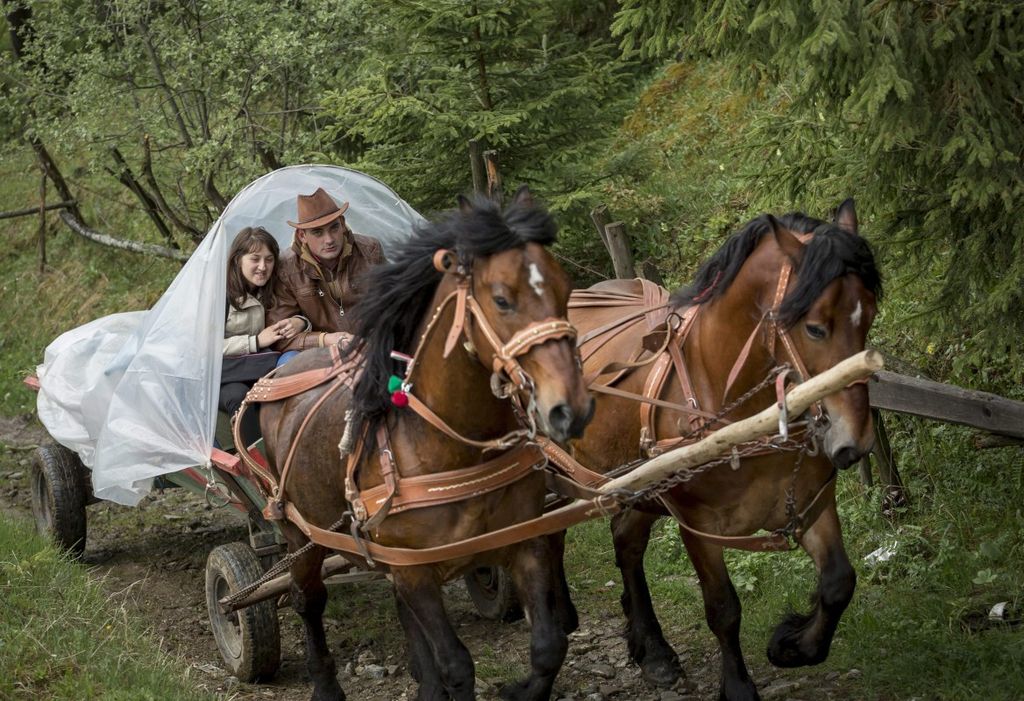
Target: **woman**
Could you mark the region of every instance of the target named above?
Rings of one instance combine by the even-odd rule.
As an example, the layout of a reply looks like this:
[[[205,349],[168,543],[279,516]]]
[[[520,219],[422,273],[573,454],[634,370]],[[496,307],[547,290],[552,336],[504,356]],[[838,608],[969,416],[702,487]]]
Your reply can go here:
[[[274,302],[273,294],[279,247],[272,235],[261,227],[245,227],[237,234],[230,249],[227,267],[227,305],[223,349],[223,364],[218,408],[233,416],[254,382],[274,368],[280,354],[267,350],[277,341],[294,337],[298,332],[307,330],[308,323],[303,317],[290,317],[267,327],[265,320],[266,311]],[[253,406],[245,414],[240,433],[248,446],[259,438],[257,406]]]

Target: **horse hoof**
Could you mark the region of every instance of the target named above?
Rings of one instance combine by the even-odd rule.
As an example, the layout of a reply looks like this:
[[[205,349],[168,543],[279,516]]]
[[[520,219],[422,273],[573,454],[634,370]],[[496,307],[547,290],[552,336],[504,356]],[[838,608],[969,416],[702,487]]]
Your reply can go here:
[[[658,688],[672,688],[683,675],[682,669],[677,657],[666,658],[668,659],[646,660],[641,664],[641,673],[647,683]]]
[[[801,649],[799,642],[791,639],[771,640],[767,652],[767,656],[770,663],[778,668],[790,668],[820,664],[827,658],[828,653],[827,649],[823,652],[819,651],[811,652]]]

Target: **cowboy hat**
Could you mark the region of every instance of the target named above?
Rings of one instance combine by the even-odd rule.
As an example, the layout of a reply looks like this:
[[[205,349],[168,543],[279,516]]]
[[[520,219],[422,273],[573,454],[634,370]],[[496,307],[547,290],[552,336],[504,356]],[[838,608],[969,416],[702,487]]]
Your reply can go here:
[[[298,222],[287,221],[288,226],[301,229],[311,229],[321,227],[343,215],[349,207],[349,202],[344,202],[340,207],[323,188],[319,188],[311,195],[297,195]]]

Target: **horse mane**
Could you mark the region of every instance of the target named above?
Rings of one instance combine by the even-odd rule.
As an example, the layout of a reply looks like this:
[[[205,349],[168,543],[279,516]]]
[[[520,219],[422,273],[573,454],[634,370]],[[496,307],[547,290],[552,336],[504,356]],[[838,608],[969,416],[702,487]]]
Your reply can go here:
[[[880,299],[882,294],[881,275],[876,265],[871,247],[862,236],[848,233],[834,224],[813,218],[799,212],[783,215],[778,221],[787,229],[802,234],[813,233],[796,270],[797,281],[781,303],[778,320],[785,327],[789,327],[808,312],[813,303],[833,280],[851,273],[858,276],[866,288],[870,290]],[[741,230],[735,233],[708,259],[700,266],[692,282],[673,293],[669,302],[676,308],[706,303],[721,297],[735,279],[741,267],[754,250],[764,235],[772,231],[771,224],[766,214],[751,221]]]
[[[528,195],[521,197],[522,189],[503,213],[495,202],[479,196],[460,200],[460,207],[443,213],[436,222],[428,222],[416,227],[412,237],[393,250],[392,261],[370,269],[364,278],[363,296],[349,311],[354,316],[353,339],[343,350],[343,356],[358,351],[364,355],[363,371],[354,388],[352,406],[355,412],[374,423],[380,420],[391,406],[387,386],[391,374],[403,375],[404,370],[389,356],[393,350],[410,354],[415,351],[417,325],[429,310],[434,293],[443,276],[433,265],[433,256],[438,249],[447,249],[454,252],[460,265],[470,270],[475,257],[492,255],[534,242],[547,246],[555,242],[557,229],[553,218]]]

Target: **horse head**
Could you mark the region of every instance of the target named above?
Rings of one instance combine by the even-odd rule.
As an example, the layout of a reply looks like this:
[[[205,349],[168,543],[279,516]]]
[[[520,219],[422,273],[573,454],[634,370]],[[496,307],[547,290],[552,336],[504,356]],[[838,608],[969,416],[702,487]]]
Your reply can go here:
[[[538,207],[526,186],[518,191],[504,214],[504,224],[523,244],[485,256],[472,256],[458,251],[458,262],[452,261],[470,286],[473,320],[467,323],[467,336],[480,361],[494,372],[492,386],[498,391],[523,393],[524,407],[536,420],[543,432],[558,441],[579,437],[593,413],[593,402],[583,382],[575,342],[575,330],[566,320],[571,282],[546,246],[553,241],[552,223],[548,214]],[[462,215],[471,219],[493,211],[488,206],[461,198],[459,203]]]
[[[871,249],[859,233],[853,199],[847,199],[838,209],[833,222],[825,223],[794,215],[779,220],[769,217],[775,242],[794,273],[785,294],[775,311],[780,341],[776,347],[777,358],[795,365],[800,372],[808,377],[816,375],[864,349],[868,333],[876,314],[878,297],[881,293],[880,278]],[[828,420],[824,436],[824,450],[835,466],[842,469],[850,466],[872,448],[874,436],[866,381],[858,382],[825,399],[823,403]]]

